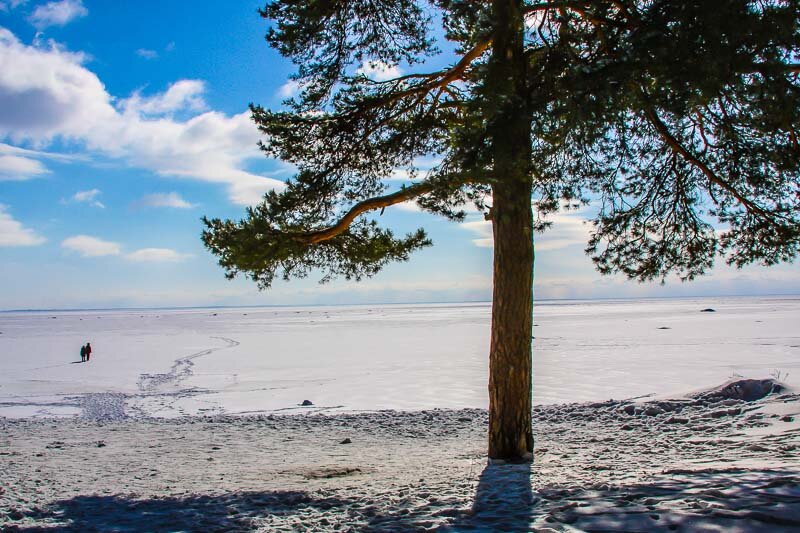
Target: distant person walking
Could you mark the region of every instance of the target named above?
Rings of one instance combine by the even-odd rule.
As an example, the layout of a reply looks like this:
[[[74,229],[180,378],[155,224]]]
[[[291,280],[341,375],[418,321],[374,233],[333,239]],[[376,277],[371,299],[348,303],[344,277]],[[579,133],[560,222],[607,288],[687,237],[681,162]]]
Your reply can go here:
[[[89,342],[86,343],[85,350],[86,359],[87,363],[90,359],[90,355],[91,357],[92,350],[91,346]]]
[[[84,345],[82,345],[80,350],[81,362],[85,362],[86,360],[86,346]]]

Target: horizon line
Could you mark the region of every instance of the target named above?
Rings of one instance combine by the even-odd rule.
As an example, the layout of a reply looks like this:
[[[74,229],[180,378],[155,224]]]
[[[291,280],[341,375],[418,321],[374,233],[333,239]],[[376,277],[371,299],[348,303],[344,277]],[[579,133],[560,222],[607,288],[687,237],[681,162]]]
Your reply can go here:
[[[487,300],[425,301],[344,303],[288,304],[217,305],[163,306],[123,307],[53,308],[36,308],[0,309],[0,313],[71,312],[83,311],[87,312],[100,311],[169,311],[211,309],[280,308],[368,306],[411,305],[479,304],[492,304],[492,299]],[[659,296],[652,296],[632,297],[628,296],[612,297],[564,298],[534,298],[534,305],[538,302],[600,301],[637,300],[670,300],[704,298],[755,298],[778,297],[800,297],[800,293],[769,293],[767,294],[738,294]]]

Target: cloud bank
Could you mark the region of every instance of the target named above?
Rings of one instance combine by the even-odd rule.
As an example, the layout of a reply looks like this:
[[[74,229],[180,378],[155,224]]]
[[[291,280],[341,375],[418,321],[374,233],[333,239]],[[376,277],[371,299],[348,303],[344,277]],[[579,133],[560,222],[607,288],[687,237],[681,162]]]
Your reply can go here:
[[[97,201],[97,197],[102,194],[100,190],[95,188],[90,190],[77,192],[71,197],[71,201],[81,203],[86,203],[94,207],[104,209],[105,205],[98,200]]]
[[[0,151],[0,181],[22,181],[37,177],[49,172],[45,166],[40,161],[33,159],[16,155],[2,154]]]
[[[192,256],[188,254],[182,254],[171,249],[161,248],[145,248],[133,252],[126,255],[126,259],[137,262],[178,262]]]
[[[171,192],[169,193],[155,193],[146,195],[140,200],[134,203],[134,206],[149,207],[159,207],[183,209],[189,209],[195,207],[195,205],[188,202],[184,199],[176,192]]]
[[[118,243],[107,241],[94,237],[86,235],[77,235],[63,240],[61,246],[68,250],[76,252],[85,257],[98,257],[119,255],[121,252],[121,247]]]
[[[82,144],[91,152],[124,161],[128,165],[149,170],[161,175],[187,178],[226,185],[232,202],[244,205],[256,204],[267,190],[283,187],[283,182],[246,171],[246,163],[263,157],[257,147],[259,133],[246,112],[231,116],[209,110],[203,98],[205,87],[200,80],[180,80],[169,86],[165,92],[145,96],[139,91],[125,99],[116,99],[108,93],[99,78],[84,65],[88,59],[84,54],[68,51],[54,43],[26,45],[7,29],[0,28],[0,137],[17,144],[28,143],[37,147],[47,146],[58,140]],[[47,170],[30,150],[28,155],[16,154],[0,164],[0,175],[34,177]]]
[[[65,249],[79,254],[83,257],[91,258],[109,256],[121,256],[130,261],[139,263],[150,262],[163,263],[178,262],[191,257],[191,254],[183,254],[171,249],[163,248],[143,248],[123,255],[123,246],[118,243],[87,235],[75,235],[62,241],[61,246]]]
[[[542,233],[535,235],[535,251],[554,251],[576,245],[586,246],[591,236],[591,226],[587,222],[581,212],[572,212],[570,213],[555,213],[548,216],[546,220],[553,223],[552,228]],[[492,222],[481,219],[461,223],[460,227],[475,233],[477,238],[472,240],[473,244],[479,247],[493,248]]]
[[[40,236],[36,232],[23,226],[20,222],[16,220],[7,212],[8,206],[0,203],[0,247],[10,247],[33,246],[40,245],[47,240]]]
[[[29,21],[39,30],[52,26],[63,26],[78,18],[84,17],[88,15],[88,11],[83,4],[81,0],[61,0],[51,2],[37,6],[29,18]]]

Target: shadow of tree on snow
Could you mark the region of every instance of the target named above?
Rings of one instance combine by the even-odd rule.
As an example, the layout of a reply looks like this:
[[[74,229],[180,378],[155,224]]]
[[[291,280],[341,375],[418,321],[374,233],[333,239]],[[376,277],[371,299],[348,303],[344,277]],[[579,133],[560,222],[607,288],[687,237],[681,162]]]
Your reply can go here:
[[[545,487],[535,491],[531,489],[531,477],[536,475],[528,465],[488,465],[480,477],[472,512],[441,530],[450,532],[473,531],[538,531],[550,528],[556,531],[572,528],[585,531],[621,532],[720,531],[753,531],[786,532],[800,530],[800,472],[731,469],[683,470],[668,471],[646,483],[638,483],[615,486],[600,485],[591,487],[573,486]]]
[[[54,524],[50,527],[25,528],[23,524],[7,527],[8,531],[248,531],[262,528],[305,529],[310,531],[341,530],[376,532],[438,530],[444,532],[481,531],[529,531],[577,529],[585,531],[648,532],[693,531],[797,531],[800,527],[800,472],[730,469],[712,469],[697,471],[670,471],[648,482],[615,486],[561,486],[532,489],[532,477],[536,474],[529,464],[487,465],[480,476],[472,505],[463,501],[430,501],[420,497],[409,498],[402,504],[390,504],[385,496],[377,495],[371,498],[314,495],[300,491],[275,491],[163,497],[147,499],[123,496],[80,496],[55,502],[45,509],[29,513],[27,517]]]
[[[9,529],[9,531],[87,532],[104,531],[248,531],[257,529],[265,518],[274,517],[297,518],[297,523],[301,523],[304,513],[324,513],[334,509],[348,507],[352,502],[332,497],[315,498],[307,493],[299,491],[269,491],[265,492],[243,492],[218,495],[195,495],[184,497],[161,497],[149,499],[139,499],[122,495],[102,496],[80,496],[55,502],[42,511],[29,514],[31,518],[60,522],[61,526],[51,527]]]

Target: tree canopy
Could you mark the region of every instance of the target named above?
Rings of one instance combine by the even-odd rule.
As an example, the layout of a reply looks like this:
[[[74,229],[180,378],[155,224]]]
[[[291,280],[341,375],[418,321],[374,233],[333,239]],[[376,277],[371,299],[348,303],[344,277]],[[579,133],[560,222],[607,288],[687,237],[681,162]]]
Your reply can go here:
[[[525,171],[533,180],[533,200],[540,231],[547,226],[546,215],[566,205],[594,202],[599,209],[587,250],[602,273],[620,272],[640,280],[660,279],[672,273],[689,280],[709,268],[720,253],[738,267],[755,261],[766,265],[795,258],[800,245],[798,120],[800,112],[798,5],[793,1],[728,0],[715,3],[679,0],[555,1],[521,2],[525,18],[524,57],[526,81],[516,104],[530,114],[530,157]],[[464,204],[474,203],[490,217],[493,155],[488,138],[505,93],[486,77],[496,22],[491,2],[472,0],[401,1],[354,0],[332,2],[296,0],[269,3],[260,13],[272,22],[266,40],[298,66],[295,79],[302,91],[279,111],[251,104],[252,116],[266,139],[260,144],[266,155],[295,164],[299,171],[284,190],[271,192],[240,221],[205,220],[204,241],[230,276],[243,272],[266,288],[278,277],[305,276],[314,269],[355,279],[375,274],[389,261],[407,259],[412,251],[431,244],[423,230],[399,237],[361,214],[414,198],[423,210],[460,221]],[[423,64],[441,53],[436,39],[454,42],[457,59],[448,67],[428,72]],[[401,67],[409,73],[386,80],[371,79],[365,64]],[[406,168],[416,179],[398,190],[390,190],[385,180],[396,168]],[[433,170],[415,168],[415,158],[434,155],[441,161]]]
[[[672,273],[687,281],[706,271],[720,255],[736,266],[756,262],[766,265],[794,259],[800,247],[800,148],[798,144],[800,12],[794,0],[727,0],[711,4],[698,0],[286,0],[269,2],[260,14],[272,22],[266,40],[297,65],[295,80],[301,91],[279,111],[251,105],[252,117],[265,137],[261,147],[266,155],[294,164],[299,171],[283,190],[271,192],[240,221],[205,220],[204,240],[230,278],[242,272],[267,289],[277,276],[287,279],[321,269],[324,281],[338,275],[356,279],[374,274],[390,261],[408,259],[412,251],[431,244],[423,230],[399,237],[367,214],[412,199],[424,210],[454,220],[464,219],[464,205],[473,204],[492,222],[494,245],[492,325],[489,358],[489,457],[530,460],[533,448],[531,417],[531,363],[533,232],[548,228],[548,213],[592,203],[597,210],[587,250],[601,273],[620,272],[636,280],[664,279]],[[386,180],[396,169],[406,169],[411,177],[401,188],[391,188]],[[440,161],[433,169],[418,168],[417,160],[427,155]],[[453,58],[448,66],[435,70],[444,56]],[[389,80],[372,72],[396,73]]]

